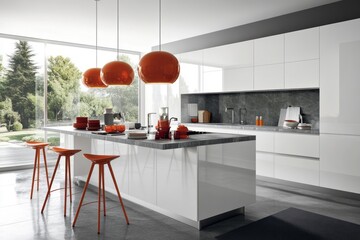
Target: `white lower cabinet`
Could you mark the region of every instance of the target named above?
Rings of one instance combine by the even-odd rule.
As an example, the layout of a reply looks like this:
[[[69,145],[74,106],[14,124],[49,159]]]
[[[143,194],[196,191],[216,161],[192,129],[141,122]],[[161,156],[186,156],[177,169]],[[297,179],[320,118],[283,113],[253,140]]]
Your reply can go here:
[[[331,134],[320,134],[320,154],[321,158],[320,171],[320,186],[345,191],[360,193],[360,136],[341,135]]]
[[[284,180],[313,185],[318,186],[320,185],[320,135],[275,132],[267,131],[257,131],[249,130],[233,129],[226,127],[222,128],[216,127],[197,126],[195,127],[191,126],[190,129],[196,131],[215,132],[235,134],[256,135],[256,175],[260,176],[271,177]],[[214,162],[218,159],[217,155],[223,152],[219,149],[212,149],[216,152],[212,153],[213,158],[209,156],[207,158]]]
[[[256,174],[261,176],[270,177],[274,177],[274,153],[262,152],[257,151],[256,154]]]
[[[280,179],[301,183],[314,185],[319,186],[319,167],[320,161],[316,158],[311,158],[301,157],[292,155],[288,155],[274,154],[274,177]]]
[[[319,158],[319,136],[317,135],[298,134],[290,133],[275,133],[275,139],[274,152],[276,153],[292,155],[311,157],[315,158]]]
[[[274,156],[274,177],[280,179],[302,183],[314,185],[318,186],[319,184],[319,135],[313,135],[286,133],[275,133]]]

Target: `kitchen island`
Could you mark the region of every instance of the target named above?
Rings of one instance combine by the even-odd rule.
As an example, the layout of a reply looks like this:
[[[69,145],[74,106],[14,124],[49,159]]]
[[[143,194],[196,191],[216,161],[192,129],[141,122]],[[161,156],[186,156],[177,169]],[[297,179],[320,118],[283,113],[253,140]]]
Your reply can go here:
[[[119,159],[114,160],[112,164],[122,196],[126,199],[188,224],[199,229],[215,221],[244,212],[244,207],[256,201],[255,136],[215,133],[192,135],[187,139],[173,140],[139,140],[127,139],[127,135],[101,135],[83,130],[76,130],[69,126],[64,127],[45,127],[43,130],[60,133],[61,146],[65,147],[82,149],[82,153],[105,154],[113,154],[120,155]],[[74,180],[81,185],[86,179],[91,163],[80,154],[76,154],[73,162]],[[114,194],[115,190],[110,179],[109,173],[105,171],[106,177],[106,190]],[[97,187],[98,180],[95,173],[89,183]]]

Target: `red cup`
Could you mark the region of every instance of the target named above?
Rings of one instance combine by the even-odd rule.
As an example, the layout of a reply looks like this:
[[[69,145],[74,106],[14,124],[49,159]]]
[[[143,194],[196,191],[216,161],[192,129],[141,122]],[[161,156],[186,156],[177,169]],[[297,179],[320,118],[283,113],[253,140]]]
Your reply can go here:
[[[88,120],[88,117],[76,117],[76,123],[83,123],[87,124]]]

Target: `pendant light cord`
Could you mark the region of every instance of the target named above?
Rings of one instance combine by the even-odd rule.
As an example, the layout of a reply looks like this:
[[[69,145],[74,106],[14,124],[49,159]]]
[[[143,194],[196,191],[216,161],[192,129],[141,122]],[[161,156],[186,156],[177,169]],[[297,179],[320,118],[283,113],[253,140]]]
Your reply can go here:
[[[100,0],[95,0],[96,4],[96,68],[98,65],[98,1]]]
[[[159,51],[161,51],[161,0],[159,0]]]
[[[119,55],[119,7],[120,3],[119,5],[119,0],[117,0],[117,58],[118,62],[120,58]]]

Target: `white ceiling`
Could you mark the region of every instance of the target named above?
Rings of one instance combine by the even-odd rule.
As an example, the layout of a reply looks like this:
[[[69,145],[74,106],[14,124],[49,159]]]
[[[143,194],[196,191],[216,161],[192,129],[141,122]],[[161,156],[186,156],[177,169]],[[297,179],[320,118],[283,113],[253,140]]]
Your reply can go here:
[[[338,1],[339,0],[162,0],[162,43],[175,41],[257,21],[326,4]],[[72,42],[95,45],[95,0],[0,0],[0,33]],[[158,0],[120,0],[120,48],[144,52],[149,51],[151,47],[159,43]],[[116,48],[116,0],[99,0],[98,5],[98,45]]]

